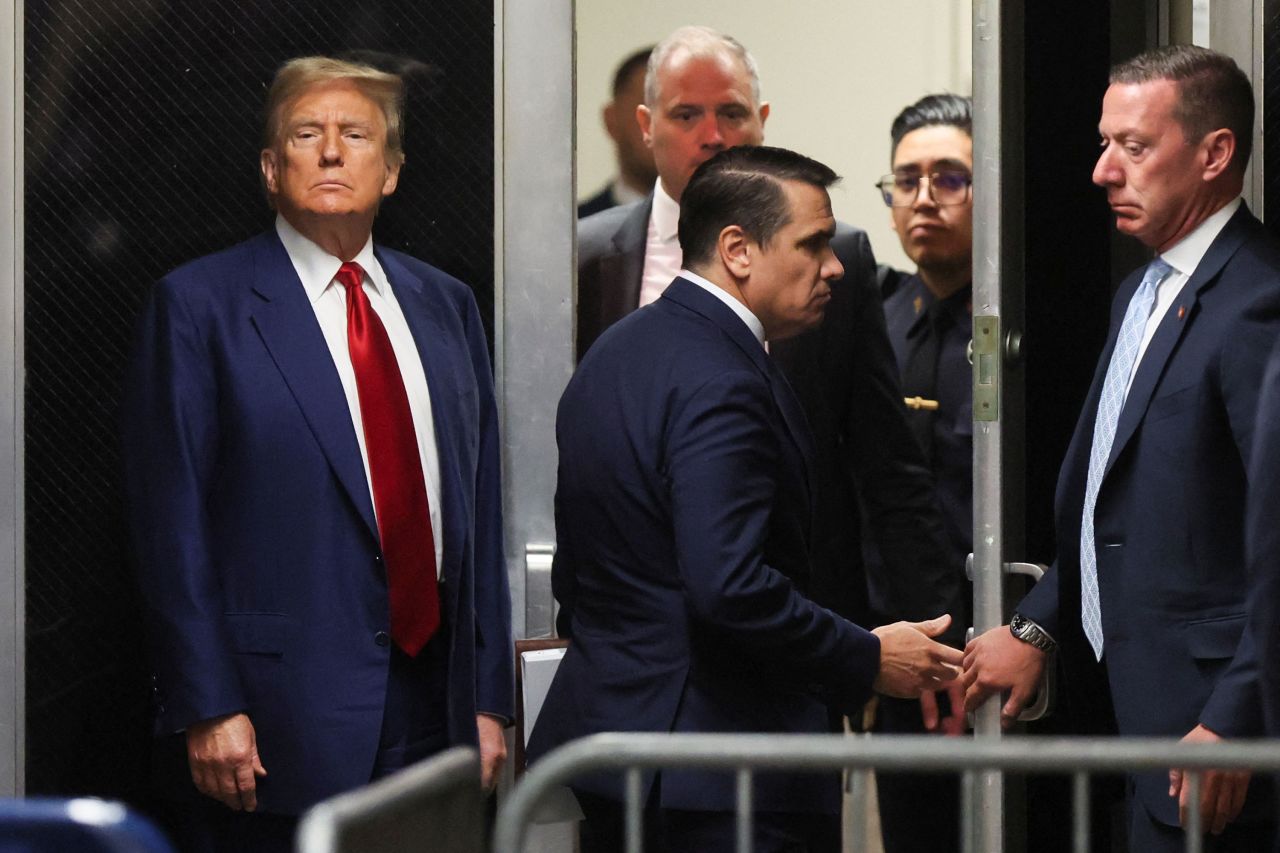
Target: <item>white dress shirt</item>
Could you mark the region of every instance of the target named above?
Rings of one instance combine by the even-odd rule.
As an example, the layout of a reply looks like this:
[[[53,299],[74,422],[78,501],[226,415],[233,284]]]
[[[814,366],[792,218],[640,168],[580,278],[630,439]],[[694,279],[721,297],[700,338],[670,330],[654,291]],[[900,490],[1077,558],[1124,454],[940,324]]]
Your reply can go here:
[[[438,578],[441,571],[443,550],[440,508],[440,471],[428,385],[420,354],[389,281],[374,254],[371,238],[353,260],[364,270],[363,289],[386,330],[396,357],[409,402],[429,505]],[[302,283],[331,354],[344,391],[373,501],[369,464],[355,374],[350,358],[347,331],[346,289],[335,277],[343,262],[326,252],[291,226],[281,215],[276,217],[276,230]]]
[[[664,190],[659,178],[655,187],[651,214],[649,220],[642,280],[639,301],[639,308],[651,303],[657,299],[680,271],[682,266],[682,253],[678,240],[679,205]]]
[[[1241,198],[1236,198],[1209,217],[1181,240],[1159,256],[1174,269],[1157,287],[1154,307],[1145,327],[1143,336],[1126,387],[1126,395],[1150,342],[1164,317],[1171,308],[1213,242],[1242,203]]]
[[[761,346],[765,348],[765,332],[761,321],[744,305],[722,288],[703,277],[686,269],[680,269],[677,275],[694,283],[710,293],[731,308],[748,328]]]

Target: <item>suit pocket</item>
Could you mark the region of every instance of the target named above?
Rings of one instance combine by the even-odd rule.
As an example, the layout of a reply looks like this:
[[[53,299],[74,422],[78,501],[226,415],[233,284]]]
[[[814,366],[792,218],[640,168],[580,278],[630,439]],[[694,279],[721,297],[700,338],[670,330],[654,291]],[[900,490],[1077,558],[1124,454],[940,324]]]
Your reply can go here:
[[[225,614],[234,652],[238,654],[280,658],[284,658],[293,630],[293,620],[285,614],[257,612],[234,612]]]
[[[1198,397],[1199,386],[1192,385],[1153,398],[1149,404],[1144,419],[1144,423],[1151,423],[1178,414],[1194,404]]]
[[[1235,654],[1245,627],[1245,617],[1242,613],[1188,622],[1184,628],[1188,650],[1193,658],[1205,660],[1232,658]]]

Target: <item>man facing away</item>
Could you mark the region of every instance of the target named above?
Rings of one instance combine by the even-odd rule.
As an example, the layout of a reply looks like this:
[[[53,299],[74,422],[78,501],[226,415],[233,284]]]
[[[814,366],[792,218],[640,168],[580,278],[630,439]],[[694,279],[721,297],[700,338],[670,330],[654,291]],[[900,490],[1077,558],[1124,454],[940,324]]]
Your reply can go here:
[[[1059,476],[1057,491],[1058,556],[1052,569],[1018,605],[1012,623],[978,636],[965,651],[968,705],[1008,690],[1001,717],[1009,724],[1034,693],[1051,651],[1060,651],[1075,696],[1097,680],[1110,707],[1096,708],[1102,727],[1113,725],[1122,735],[1175,736],[1194,743],[1262,734],[1255,645],[1245,626],[1244,502],[1258,397],[1266,358],[1280,330],[1280,250],[1239,198],[1252,135],[1254,107],[1249,81],[1230,58],[1203,48],[1173,45],[1140,55],[1113,68],[1099,123],[1101,151],[1092,180],[1105,189],[1119,231],[1135,237],[1156,254],[1153,262],[1124,280],[1113,303],[1110,334]],[[1134,774],[1129,781],[1130,851],[1182,851],[1188,810],[1200,808],[1211,852],[1268,850],[1276,816],[1265,782],[1245,772],[1207,772],[1198,803],[1188,801],[1187,773],[1175,768],[1166,773]]]
[[[268,93],[261,175],[277,221],[270,232],[177,269],[157,283],[144,310],[123,408],[123,440],[130,522],[151,642],[162,747],[180,751],[181,774],[194,782],[183,845],[214,850],[291,850],[295,817],[317,801],[376,779],[456,743],[479,745],[487,785],[504,759],[502,726],[513,714],[510,608],[503,557],[497,413],[482,324],[468,287],[421,261],[374,244],[370,233],[380,201],[394,191],[402,163],[401,80],[371,67],[310,56],[282,65]],[[173,793],[191,784],[173,777],[163,781]]]
[[[792,385],[812,429],[815,443],[813,560],[808,590],[817,602],[860,624],[882,624],[900,619],[923,620],[944,612],[960,612],[963,569],[945,564],[942,524],[929,471],[908,427],[876,282],[874,258],[864,232],[838,222],[831,246],[846,274],[834,285],[822,324],[771,345],[771,352]],[[656,300],[684,265],[676,231],[686,186],[695,169],[717,153],[740,144],[760,145],[771,106],[762,100],[756,61],[740,42],[715,30],[693,26],[677,29],[655,47],[649,59],[644,102],[635,112],[659,173],[649,198],[581,220],[578,230],[577,358],[582,359],[605,329],[640,307]],[[868,579],[863,562],[862,518],[867,518],[884,568]],[[957,646],[964,627],[957,621],[947,635]],[[926,717],[936,725],[936,707],[928,693]]]
[[[830,245],[836,226],[826,189],[837,179],[829,168],[788,150],[743,146],[720,153],[698,168],[685,191],[677,232],[686,264],[657,301],[608,329],[584,358],[561,400],[556,424],[560,463],[556,500],[557,550],[553,571],[561,634],[572,640],[546,699],[528,749],[534,760],[567,740],[602,731],[812,733],[828,731],[828,708],[853,713],[876,691],[910,698],[945,686],[961,653],[929,639],[945,630],[950,617],[866,631],[806,599],[815,458],[806,419],[788,383],[765,347],[817,325],[843,270]],[[731,776],[677,769],[645,774],[642,789],[652,850],[733,850],[735,787]],[[755,850],[837,849],[839,786],[835,775],[759,774],[755,791]],[[584,851],[621,850],[621,781],[593,777],[574,783],[585,813],[582,838]]]

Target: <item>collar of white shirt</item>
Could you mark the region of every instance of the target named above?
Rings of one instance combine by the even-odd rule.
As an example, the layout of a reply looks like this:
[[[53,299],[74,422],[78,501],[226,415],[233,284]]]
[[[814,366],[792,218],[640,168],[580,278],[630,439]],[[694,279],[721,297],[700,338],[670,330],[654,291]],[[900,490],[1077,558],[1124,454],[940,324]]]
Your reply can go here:
[[[759,319],[744,305],[733,297],[727,291],[703,277],[686,269],[680,269],[679,276],[697,285],[710,293],[728,306],[739,317],[752,333],[755,338],[763,347],[765,343],[765,334],[763,326]]]
[[[655,184],[651,216],[651,226],[656,236],[664,242],[669,242],[677,240],[680,211],[679,204],[667,194],[659,177]]]
[[[1164,253],[1159,256],[1181,274],[1188,277],[1192,275],[1215,239],[1242,204],[1242,198],[1236,198],[1210,216],[1185,237]]]
[[[276,219],[276,231],[288,254],[310,300],[314,304],[323,294],[333,281],[343,262],[325,251],[317,244],[297,231],[283,216],[278,215]],[[365,271],[367,282],[381,295],[387,295],[388,282],[374,254],[372,236],[352,260]]]

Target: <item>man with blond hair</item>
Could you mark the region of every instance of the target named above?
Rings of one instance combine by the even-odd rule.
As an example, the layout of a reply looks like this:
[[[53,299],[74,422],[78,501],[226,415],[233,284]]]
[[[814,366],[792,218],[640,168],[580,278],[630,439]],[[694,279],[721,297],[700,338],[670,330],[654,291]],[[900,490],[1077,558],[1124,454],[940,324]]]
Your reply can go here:
[[[317,801],[390,773],[456,743],[479,745],[487,785],[505,757],[501,729],[513,713],[509,601],[503,556],[496,406],[484,334],[474,299],[465,285],[421,261],[374,244],[370,233],[379,203],[395,190],[402,163],[400,79],[372,68],[319,56],[286,62],[270,88],[260,172],[276,221],[270,232],[177,269],[157,283],[144,310],[123,409],[123,443],[133,544],[150,633],[162,753],[175,749],[198,793],[184,812],[186,846],[218,850],[290,850],[296,816]]]

